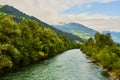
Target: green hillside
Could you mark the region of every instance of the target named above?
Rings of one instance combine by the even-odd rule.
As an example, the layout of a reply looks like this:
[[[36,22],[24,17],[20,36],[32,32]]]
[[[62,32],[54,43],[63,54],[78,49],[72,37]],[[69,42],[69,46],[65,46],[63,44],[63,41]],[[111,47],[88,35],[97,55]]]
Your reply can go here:
[[[96,32],[96,31],[83,25],[76,23],[67,23],[69,24],[58,25],[54,25],[54,27],[61,30],[65,32],[72,33],[74,35],[76,35],[86,40],[90,38],[91,37],[93,37]]]
[[[2,8],[2,5],[0,5],[0,8]]]

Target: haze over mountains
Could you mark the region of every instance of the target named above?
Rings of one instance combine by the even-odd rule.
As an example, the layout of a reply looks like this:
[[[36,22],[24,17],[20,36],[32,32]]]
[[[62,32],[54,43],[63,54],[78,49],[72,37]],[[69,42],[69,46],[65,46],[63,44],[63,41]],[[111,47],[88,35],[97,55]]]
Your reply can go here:
[[[96,32],[96,30],[89,28],[81,24],[73,22],[69,23],[63,23],[59,25],[53,25],[54,27],[65,32],[71,33],[80,37],[86,40],[91,37],[95,37],[94,36]],[[104,34],[105,33],[110,33],[113,39],[116,43],[120,43],[120,32],[110,31],[104,31],[100,32]]]
[[[64,24],[58,25],[54,25],[54,27],[65,32],[71,33],[80,37],[84,39],[87,39],[91,37],[94,37],[94,35],[96,32],[96,31],[83,25],[78,23],[73,22],[71,23]]]
[[[110,31],[102,31],[102,33],[110,33],[113,39],[116,43],[120,43],[120,32]]]

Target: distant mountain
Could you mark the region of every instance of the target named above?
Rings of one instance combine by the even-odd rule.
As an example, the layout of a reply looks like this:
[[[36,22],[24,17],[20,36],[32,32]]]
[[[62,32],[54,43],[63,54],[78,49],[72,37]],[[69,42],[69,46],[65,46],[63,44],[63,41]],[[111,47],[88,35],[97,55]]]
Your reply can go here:
[[[110,33],[113,39],[116,43],[120,43],[120,32],[110,31],[102,31],[102,33]]]
[[[84,42],[83,39],[77,36],[70,33],[67,33],[57,29],[58,28],[55,28],[52,26],[46,23],[41,21],[41,20],[38,19],[33,16],[30,16],[22,12],[11,6],[5,5],[3,6],[1,6],[0,9],[0,15],[9,15],[13,16],[15,21],[19,22],[23,19],[25,18],[28,19],[34,20],[44,27],[49,28],[53,30],[58,34],[56,35],[65,35],[68,39],[72,41],[77,41],[75,40],[82,42]]]
[[[58,25],[53,25],[54,27],[65,32],[71,33],[85,39],[87,39],[91,37],[93,37],[96,32],[96,31],[81,24],[77,23],[73,23],[75,22],[66,24]]]

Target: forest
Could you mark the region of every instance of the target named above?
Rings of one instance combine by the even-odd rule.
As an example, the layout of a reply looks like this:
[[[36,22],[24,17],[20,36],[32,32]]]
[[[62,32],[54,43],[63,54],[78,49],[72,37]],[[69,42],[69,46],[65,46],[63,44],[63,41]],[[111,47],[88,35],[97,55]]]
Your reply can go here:
[[[71,41],[67,39],[64,35],[60,35],[58,36],[55,31],[52,30],[48,28],[46,28],[36,22],[37,21],[31,20],[25,19],[25,18],[19,22],[14,21],[14,20],[12,16],[3,15],[3,17],[1,14],[0,19],[0,74],[4,74],[10,71],[13,71],[17,69],[18,68],[29,65],[30,64],[37,63],[35,62],[41,61],[50,57],[52,57],[63,52],[63,51],[77,47],[79,47],[79,44]]]
[[[120,45],[115,44],[111,37],[110,33],[102,34],[98,32],[97,32],[94,37],[95,38],[89,38],[89,39],[86,43],[82,45],[81,50],[92,59],[97,63],[98,63],[105,69],[109,72],[113,74],[119,78],[120,78]]]

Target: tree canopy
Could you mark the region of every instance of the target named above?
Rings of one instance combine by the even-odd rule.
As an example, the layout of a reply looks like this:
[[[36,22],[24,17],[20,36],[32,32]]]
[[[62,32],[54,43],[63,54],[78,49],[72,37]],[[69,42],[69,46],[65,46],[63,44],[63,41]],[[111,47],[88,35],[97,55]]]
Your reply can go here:
[[[108,71],[115,72],[116,76],[120,78],[120,46],[115,44],[111,37],[110,33],[104,34],[100,34],[98,31],[95,35],[94,39],[90,38],[81,48],[81,50],[97,62],[101,64],[103,67],[104,68],[108,70]]]
[[[37,62],[56,55],[64,51],[75,47],[76,45],[76,44],[67,39],[64,35],[58,36],[57,35],[54,31],[48,28],[45,28],[40,25],[36,22],[32,20],[23,19],[21,22],[16,22],[14,21],[12,16],[0,16],[0,74],[2,74],[6,72],[6,71],[13,70],[19,67],[29,65],[29,64]]]

